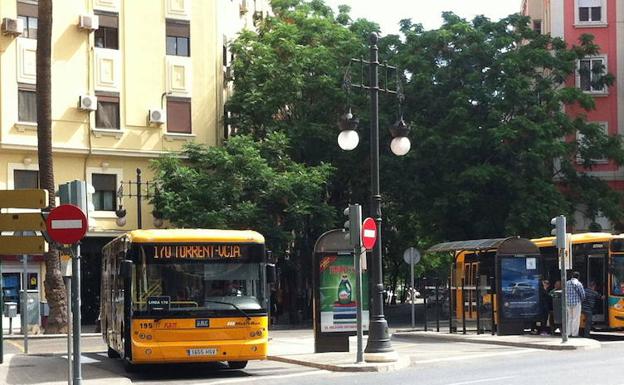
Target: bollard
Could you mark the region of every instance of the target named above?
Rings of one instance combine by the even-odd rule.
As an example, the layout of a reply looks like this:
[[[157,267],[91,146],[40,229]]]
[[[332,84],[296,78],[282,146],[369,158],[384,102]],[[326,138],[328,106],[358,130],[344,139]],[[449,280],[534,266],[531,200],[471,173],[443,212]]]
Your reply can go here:
[[[436,302],[435,300],[436,308],[436,331],[439,332],[440,330],[440,325],[439,321],[440,321],[439,317],[440,315],[439,290],[439,278],[436,278],[435,283],[435,296]]]
[[[476,295],[476,314],[477,334],[481,334],[480,311],[480,306],[481,300],[480,302],[481,297],[479,287],[480,287],[479,282],[477,282],[476,291],[475,289]]]
[[[427,308],[427,297],[426,292],[427,288],[426,283],[426,278],[423,278],[422,282],[424,283],[422,285],[423,289],[421,290],[423,294],[424,293],[423,297],[424,315],[424,331],[427,332],[428,330],[427,321],[428,323]]]
[[[452,321],[453,311],[453,305],[452,284],[452,280],[450,277],[448,281],[449,302],[449,333],[453,333],[453,325]]]
[[[464,295],[465,291],[465,285],[464,278],[462,278],[461,283],[461,289],[462,309],[461,307],[462,313],[462,333],[466,335],[466,331],[465,306],[466,304]]]
[[[491,311],[491,335],[495,335],[495,312],[494,291],[494,277],[490,277],[490,291]]]

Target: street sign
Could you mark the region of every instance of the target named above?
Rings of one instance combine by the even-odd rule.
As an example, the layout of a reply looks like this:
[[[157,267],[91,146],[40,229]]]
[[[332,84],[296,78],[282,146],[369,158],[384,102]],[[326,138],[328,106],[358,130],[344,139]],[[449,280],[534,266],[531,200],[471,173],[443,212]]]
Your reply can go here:
[[[0,248],[0,255],[41,255],[48,251],[47,244],[43,238],[39,236],[2,236],[0,239],[1,243]]]
[[[368,217],[364,221],[362,225],[362,243],[364,247],[368,250],[372,250],[372,249],[376,242],[377,238],[377,226],[373,218]]]
[[[421,257],[420,253],[417,249],[413,247],[409,247],[404,251],[403,256],[404,261],[408,264],[416,264],[420,261]]]
[[[48,191],[40,189],[22,189],[18,190],[0,190],[0,208],[23,208],[40,209],[48,206]]]
[[[0,231],[46,231],[46,225],[40,213],[16,213],[0,214]]]
[[[52,209],[47,219],[47,232],[51,239],[62,244],[75,244],[83,238],[87,230],[88,225],[88,221],[83,211],[78,207],[73,205],[65,204]]]

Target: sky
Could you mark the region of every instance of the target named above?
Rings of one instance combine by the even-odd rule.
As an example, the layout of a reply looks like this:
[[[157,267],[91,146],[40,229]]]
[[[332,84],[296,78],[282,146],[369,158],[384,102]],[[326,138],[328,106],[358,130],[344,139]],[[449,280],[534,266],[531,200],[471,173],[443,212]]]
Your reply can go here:
[[[411,18],[414,23],[422,23],[425,29],[434,29],[439,27],[442,21],[441,16],[442,11],[451,11],[465,18],[470,19],[479,14],[483,14],[493,20],[497,20],[510,14],[520,12],[521,0],[325,0],[325,3],[337,11],[337,5],[344,4],[351,6],[351,18],[365,18],[379,23],[383,34],[398,33],[398,24],[401,19]]]

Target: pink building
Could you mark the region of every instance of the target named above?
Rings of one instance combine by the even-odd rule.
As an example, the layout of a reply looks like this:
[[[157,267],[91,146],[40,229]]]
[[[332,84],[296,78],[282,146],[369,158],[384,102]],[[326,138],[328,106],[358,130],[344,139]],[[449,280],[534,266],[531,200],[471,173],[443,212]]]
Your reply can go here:
[[[586,114],[587,120],[598,123],[611,135],[621,134],[624,129],[624,70],[624,49],[617,48],[624,43],[624,1],[620,0],[522,0],[521,13],[531,17],[533,28],[543,33],[548,33],[555,37],[561,37],[570,45],[579,44],[579,38],[583,33],[595,36],[594,42],[602,49],[599,55],[579,60],[577,68],[589,69],[596,65],[601,64],[606,66],[606,70],[616,76],[616,83],[608,89],[595,89],[591,83],[591,72],[582,75],[578,71],[573,79],[569,79],[569,85],[575,84],[595,98],[596,109],[588,112],[574,106],[565,108],[569,115]],[[615,189],[624,191],[624,170],[611,161],[598,159],[590,174],[598,176],[606,181]],[[575,231],[587,230],[592,220],[584,215],[583,208],[580,206],[575,216]],[[599,217],[594,219],[606,231],[614,230],[612,225],[605,217]],[[577,133],[576,140],[581,139]]]

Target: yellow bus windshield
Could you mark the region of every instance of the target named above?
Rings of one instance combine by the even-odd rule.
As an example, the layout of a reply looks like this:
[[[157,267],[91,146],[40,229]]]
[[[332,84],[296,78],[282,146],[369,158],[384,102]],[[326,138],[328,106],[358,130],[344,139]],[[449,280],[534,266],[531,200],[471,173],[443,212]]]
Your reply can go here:
[[[204,258],[184,259],[157,259],[150,253],[152,246],[138,246],[138,259],[134,265],[133,280],[133,313],[144,315],[167,312],[185,312],[195,316],[214,315],[214,312],[239,315],[241,310],[245,313],[256,314],[265,312],[266,296],[263,284],[264,267],[262,263],[245,261],[240,259],[230,260],[219,259],[215,260],[208,260]]]

